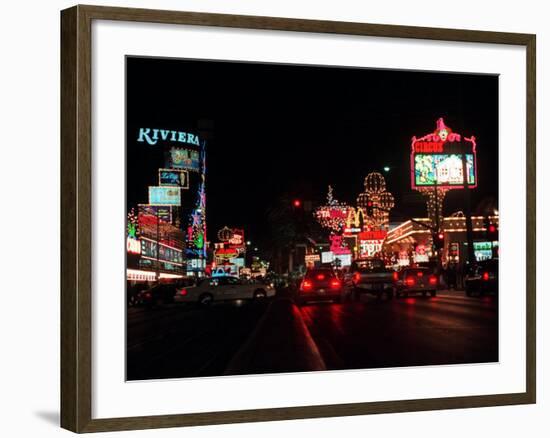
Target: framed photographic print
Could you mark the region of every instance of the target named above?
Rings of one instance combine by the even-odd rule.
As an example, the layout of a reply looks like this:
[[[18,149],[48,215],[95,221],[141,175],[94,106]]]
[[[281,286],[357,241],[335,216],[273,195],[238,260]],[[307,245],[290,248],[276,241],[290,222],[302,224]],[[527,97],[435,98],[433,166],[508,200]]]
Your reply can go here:
[[[137,429],[535,403],[535,35],[88,6],[76,6],[62,12],[61,28],[62,204],[61,427],[77,432]]]

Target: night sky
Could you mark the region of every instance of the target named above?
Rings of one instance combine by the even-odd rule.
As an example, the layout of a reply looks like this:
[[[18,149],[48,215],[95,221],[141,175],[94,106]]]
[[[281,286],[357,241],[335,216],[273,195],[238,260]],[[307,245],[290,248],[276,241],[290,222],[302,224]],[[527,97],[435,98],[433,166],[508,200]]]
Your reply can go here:
[[[419,137],[434,131],[436,119],[443,116],[448,127],[465,136],[475,135],[477,141],[478,187],[472,191],[472,208],[487,198],[498,199],[498,76],[435,73],[271,64],[260,64],[128,57],[127,63],[127,208],[147,202],[147,187],[158,183],[158,168],[164,165],[162,147],[135,142],[140,127],[159,128],[198,133],[201,119],[211,121],[214,125],[207,143],[207,222],[210,241],[214,238],[213,233],[224,225],[246,228],[246,238],[261,246],[266,226],[266,211],[282,196],[321,203],[325,200],[328,183],[332,185],[336,199],[354,204],[358,194],[363,191],[363,180],[368,173],[390,165],[391,171],[385,174],[389,192],[393,193],[399,214],[390,215],[390,220],[403,220],[410,216],[425,216],[425,206],[410,188],[410,142],[413,135]],[[444,207],[445,215],[461,208],[462,190],[452,190],[447,196]]]

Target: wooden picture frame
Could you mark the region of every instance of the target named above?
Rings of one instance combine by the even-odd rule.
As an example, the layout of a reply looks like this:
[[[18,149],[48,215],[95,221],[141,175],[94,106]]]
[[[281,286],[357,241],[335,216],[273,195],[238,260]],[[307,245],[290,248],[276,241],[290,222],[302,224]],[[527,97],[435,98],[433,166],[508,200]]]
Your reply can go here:
[[[371,414],[535,403],[536,397],[536,275],[535,219],[536,215],[535,98],[535,35],[524,34],[325,21],[202,13],[86,6],[76,6],[61,12],[61,426],[75,432],[90,432],[297,419]],[[92,272],[91,268],[92,226],[91,203],[92,158],[91,154],[92,116],[91,71],[92,67],[91,28],[92,20],[106,20],[287,31],[463,42],[472,42],[524,46],[526,50],[526,69],[527,87],[525,91],[526,106],[527,184],[526,238],[527,270],[526,297],[526,392],[520,393],[358,403],[186,414],[92,419]]]

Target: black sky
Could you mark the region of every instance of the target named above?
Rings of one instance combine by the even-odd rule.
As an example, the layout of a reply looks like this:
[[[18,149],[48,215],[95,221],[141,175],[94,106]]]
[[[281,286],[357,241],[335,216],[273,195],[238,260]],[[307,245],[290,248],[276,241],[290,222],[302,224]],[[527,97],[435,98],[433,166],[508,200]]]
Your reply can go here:
[[[443,117],[452,130],[467,136],[476,135],[478,149],[478,187],[472,191],[472,206],[487,197],[498,198],[498,76],[434,73],[270,64],[258,64],[128,57],[127,65],[127,208],[147,202],[147,186],[157,184],[157,169],[163,166],[162,148],[135,142],[140,127],[160,128],[197,132],[200,119],[208,119],[214,123],[213,136],[207,143],[207,221],[210,234],[224,225],[245,227],[248,239],[261,242],[265,226],[265,213],[274,200],[282,195],[320,202],[325,200],[327,185],[332,184],[337,199],[353,203],[363,188],[363,179],[370,171],[380,171],[387,164],[392,168],[387,177],[388,188],[396,197],[396,207],[405,215],[425,216],[425,205],[411,198],[409,167],[410,138],[434,131],[436,118]],[[453,190],[446,196],[445,213],[461,209],[461,190]]]

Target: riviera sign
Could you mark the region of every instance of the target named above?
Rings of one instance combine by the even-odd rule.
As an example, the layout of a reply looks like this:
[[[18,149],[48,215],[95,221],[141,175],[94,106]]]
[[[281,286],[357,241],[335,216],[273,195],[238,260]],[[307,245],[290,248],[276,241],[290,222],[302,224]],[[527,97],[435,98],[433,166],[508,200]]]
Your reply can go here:
[[[155,145],[159,140],[191,144],[198,146],[200,145],[198,136],[193,134],[181,131],[167,130],[162,129],[140,128],[137,139],[138,142],[146,142],[151,145]]]

